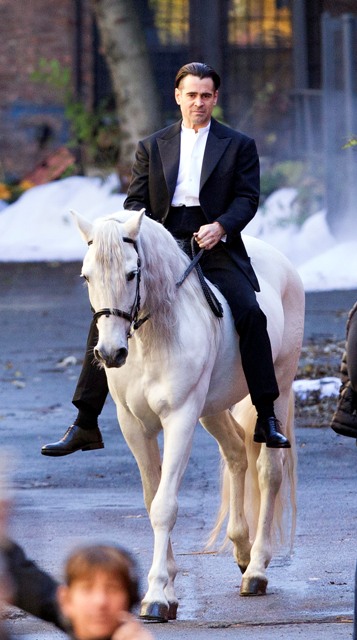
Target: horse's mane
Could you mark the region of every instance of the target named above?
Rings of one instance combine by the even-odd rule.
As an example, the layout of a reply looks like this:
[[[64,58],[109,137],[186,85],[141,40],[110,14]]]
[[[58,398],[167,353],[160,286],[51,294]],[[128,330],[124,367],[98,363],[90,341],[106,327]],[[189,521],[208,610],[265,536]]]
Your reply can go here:
[[[145,322],[139,330],[145,341],[171,343],[179,338],[176,330],[178,315],[187,315],[187,321],[191,322],[189,314],[201,315],[205,323],[210,323],[214,326],[218,324],[208,306],[197,277],[194,273],[189,275],[182,286],[178,289],[176,284],[189,264],[189,259],[173,237],[160,223],[144,216],[137,241],[142,271],[141,275],[143,288],[145,292],[145,301],[141,311],[142,316],[150,314],[152,321]],[[106,289],[110,307],[117,307],[118,294],[126,285],[125,271],[123,267],[125,260],[122,224],[134,213],[128,210],[96,220],[93,231],[93,246],[95,250],[95,258],[102,275],[102,286]],[[184,296],[188,305],[177,304]]]

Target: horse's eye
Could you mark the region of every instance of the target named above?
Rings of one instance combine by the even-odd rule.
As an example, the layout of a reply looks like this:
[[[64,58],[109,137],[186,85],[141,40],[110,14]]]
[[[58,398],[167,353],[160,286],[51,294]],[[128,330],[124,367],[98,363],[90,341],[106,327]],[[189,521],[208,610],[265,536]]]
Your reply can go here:
[[[137,274],[137,271],[133,271],[129,272],[126,276],[126,280],[129,282],[133,280]]]
[[[89,278],[83,273],[82,272],[80,277],[84,279],[87,283],[89,282]]]

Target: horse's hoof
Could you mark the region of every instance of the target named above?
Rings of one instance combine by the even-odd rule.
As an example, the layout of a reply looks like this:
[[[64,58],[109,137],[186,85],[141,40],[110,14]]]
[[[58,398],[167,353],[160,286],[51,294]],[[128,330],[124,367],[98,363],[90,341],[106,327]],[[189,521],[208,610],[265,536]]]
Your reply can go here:
[[[169,606],[168,617],[169,620],[176,620],[177,616],[178,603],[176,602],[169,602]]]
[[[169,621],[170,607],[164,603],[154,602],[152,603],[144,603],[142,604],[139,617],[142,619],[152,622],[156,622],[160,623]]]
[[[240,596],[256,596],[265,595],[268,582],[266,578],[246,578],[245,580],[243,576],[243,578],[240,590]]]

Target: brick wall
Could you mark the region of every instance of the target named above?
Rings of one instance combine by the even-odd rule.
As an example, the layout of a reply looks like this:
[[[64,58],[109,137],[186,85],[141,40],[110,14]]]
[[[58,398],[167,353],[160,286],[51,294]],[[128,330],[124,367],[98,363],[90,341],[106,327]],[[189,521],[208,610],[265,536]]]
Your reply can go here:
[[[61,64],[71,68],[74,82],[79,73],[83,98],[88,105],[92,104],[93,77],[92,40],[92,19],[88,0],[77,2],[71,0],[0,0],[0,175],[0,180],[4,177],[20,177],[41,161],[47,154],[65,141],[68,135],[67,126],[63,118],[63,96],[52,88],[32,81],[30,75],[38,67],[38,61],[42,58],[59,60]],[[79,35],[76,9],[80,10],[80,21],[81,27]],[[81,59],[81,66],[79,71],[76,62]],[[43,141],[46,130],[49,137]]]

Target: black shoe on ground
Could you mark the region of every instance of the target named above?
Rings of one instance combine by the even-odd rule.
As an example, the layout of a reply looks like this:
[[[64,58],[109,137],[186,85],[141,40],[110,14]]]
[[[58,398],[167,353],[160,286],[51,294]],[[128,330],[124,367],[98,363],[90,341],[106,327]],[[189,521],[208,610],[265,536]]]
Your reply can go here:
[[[274,416],[264,419],[258,418],[256,425],[253,440],[258,443],[265,443],[268,448],[290,448],[291,446],[289,441],[280,431],[280,424],[276,417]]]
[[[330,425],[333,430],[338,434],[350,437],[357,438],[357,419],[356,396],[349,383],[341,393],[337,408],[332,418]]]
[[[86,451],[104,448],[104,444],[102,438],[101,433],[98,427],[91,429],[84,429],[74,424],[67,429],[67,430],[62,439],[57,442],[44,445],[41,450],[41,454],[48,456],[64,456],[75,452],[79,450]]]

